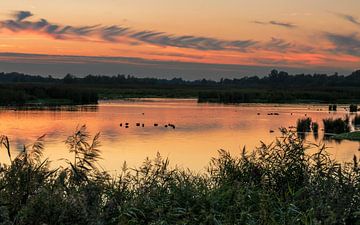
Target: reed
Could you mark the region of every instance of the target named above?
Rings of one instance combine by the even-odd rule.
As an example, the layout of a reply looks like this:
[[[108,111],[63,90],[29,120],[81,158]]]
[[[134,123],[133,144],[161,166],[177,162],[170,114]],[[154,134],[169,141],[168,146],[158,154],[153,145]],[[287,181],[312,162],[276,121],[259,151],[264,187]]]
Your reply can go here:
[[[312,125],[312,130],[314,133],[318,133],[319,128],[319,124],[317,122],[313,122]]]
[[[311,130],[312,119],[308,117],[309,118],[298,119],[297,122],[297,132],[310,132]]]
[[[6,135],[0,138],[3,151],[7,151],[12,163],[8,165],[0,164],[0,224],[7,224],[131,224],[313,224],[358,224],[360,208],[359,186],[360,174],[359,161],[355,156],[353,161],[343,165],[332,160],[329,155],[325,146],[318,146],[315,153],[308,152],[309,146],[293,132],[282,129],[282,135],[271,144],[262,144],[252,151],[244,150],[236,157],[221,149],[218,156],[212,159],[206,173],[195,173],[188,170],[169,167],[169,160],[162,158],[159,154],[152,160],[146,159],[142,165],[136,168],[128,168],[125,163],[118,176],[113,176],[96,166],[100,156],[98,135],[92,138],[86,131],[86,127],[79,127],[65,142],[74,156],[73,160],[67,161],[67,166],[50,170],[48,159],[42,159],[44,137],[39,138],[34,144],[25,146],[17,157],[12,158],[10,151],[10,143]]]
[[[350,131],[349,120],[348,118],[343,119],[341,118],[334,119],[332,118],[326,118],[328,119],[323,119],[324,129],[325,133],[333,134],[337,134],[349,132]]]

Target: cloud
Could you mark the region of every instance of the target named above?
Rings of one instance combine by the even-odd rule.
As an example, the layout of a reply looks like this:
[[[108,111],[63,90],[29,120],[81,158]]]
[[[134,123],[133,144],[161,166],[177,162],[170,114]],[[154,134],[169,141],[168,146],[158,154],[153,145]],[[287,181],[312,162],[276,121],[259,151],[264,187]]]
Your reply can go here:
[[[359,19],[358,19],[355,17],[351,15],[338,13],[334,13],[337,15],[347,21],[355,25],[360,26],[360,22]]]
[[[185,35],[176,35],[163,32],[148,30],[139,31],[131,28],[116,25],[110,26],[92,25],[94,26],[82,26],[76,27],[68,25],[61,25],[49,22],[45,19],[40,19],[36,21],[26,20],[34,15],[28,11],[18,11],[13,16],[14,18],[0,22],[0,26],[4,29],[10,30],[14,32],[31,31],[48,35],[56,39],[73,39],[81,37],[83,38],[96,36],[100,38],[101,40],[111,42],[122,42],[121,37],[125,37],[131,39],[133,44],[134,43],[138,44],[139,42],[166,47],[168,46],[201,50],[228,50],[245,52],[248,48],[257,44],[259,42],[252,40],[225,40],[216,38],[199,36]]]
[[[24,20],[34,15],[28,11],[19,11],[13,14],[14,19],[4,20],[6,21],[0,21],[0,27],[10,30],[14,32],[29,31],[37,32],[46,34],[56,39],[67,39],[72,38],[76,36],[86,36],[97,30],[99,27],[99,25],[89,26],[82,26],[76,27],[65,25],[67,26],[58,25],[60,24],[51,23],[44,19],[40,19],[37,21],[32,21]]]
[[[180,77],[191,80],[205,78],[218,80],[222,77],[240,77],[243,75],[266,75],[275,66],[280,70],[285,70],[291,73],[311,73],[315,72],[322,73],[332,73],[336,71],[342,73],[348,73],[352,70],[339,70],[339,68],[308,66],[302,64],[298,67],[291,66],[291,63],[285,59],[273,59],[255,58],[263,65],[243,65],[202,63],[190,62],[164,61],[127,57],[105,57],[61,55],[32,54],[16,53],[0,53],[0,65],[2,72],[10,72],[14,71],[42,75],[52,75],[56,77],[63,77],[65,74],[70,73],[81,76],[85,76],[89,74],[115,75],[118,74],[130,74],[142,77],[150,77],[167,78]]]
[[[68,40],[68,39],[75,40],[99,41],[115,43],[125,43],[131,45],[136,45],[147,44],[164,47],[172,47],[205,51],[230,51],[251,53],[251,52],[264,50],[283,53],[290,52],[308,52],[313,50],[313,47],[300,45],[278,38],[271,38],[270,41],[260,41],[249,39],[228,40],[224,39],[205,36],[187,35],[178,35],[160,31],[152,30],[140,30],[130,27],[115,25],[106,26],[102,25],[80,26],[63,25],[51,22],[43,18],[37,19],[31,19],[35,16],[29,11],[19,11],[11,15],[13,17],[7,20],[0,21],[0,29],[9,30],[13,32],[33,32],[49,36],[55,39]],[[288,28],[295,28],[296,25],[289,23],[273,21],[266,22],[254,21],[254,23],[265,25],[278,26]]]
[[[12,15],[17,19],[15,20],[20,21],[32,16],[34,15],[29,11],[17,11]]]
[[[230,41],[213,38],[208,37],[196,36],[181,36],[173,35],[161,32],[151,31],[140,31],[142,32],[137,32],[131,35],[131,37],[137,40],[148,43],[163,46],[170,46],[184,48],[190,48],[200,50],[227,50],[246,51],[247,48],[253,46],[258,42],[251,40],[242,40]]]
[[[330,51],[334,53],[343,53],[355,56],[360,56],[360,38],[356,33],[347,35],[330,33],[325,33],[324,35],[327,40],[331,42],[334,46]]]
[[[270,41],[265,44],[264,47],[265,49],[271,51],[275,51],[284,52],[289,50],[290,49],[295,47],[295,45],[282,39],[272,37]]]
[[[261,21],[253,21],[252,23],[263,25],[269,25],[278,26],[286,28],[292,29],[297,27],[297,25],[290,23],[286,22],[272,21],[265,22]]]
[[[129,30],[130,29],[126,27],[122,27],[114,25],[113,26],[105,27],[103,27],[100,29],[101,37],[105,40],[112,42],[116,42],[117,37],[122,36],[120,35],[125,35]]]

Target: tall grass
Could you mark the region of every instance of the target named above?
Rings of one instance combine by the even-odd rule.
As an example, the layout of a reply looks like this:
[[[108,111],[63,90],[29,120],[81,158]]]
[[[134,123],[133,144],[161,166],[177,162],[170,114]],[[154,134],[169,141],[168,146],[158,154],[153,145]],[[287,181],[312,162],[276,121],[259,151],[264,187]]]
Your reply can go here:
[[[349,118],[348,117],[344,119],[340,118],[335,119],[331,118],[323,119],[324,129],[325,133],[337,134],[349,132],[350,130],[349,122]]]
[[[311,130],[312,119],[308,117],[309,118],[299,119],[297,121],[297,132],[310,132]]]
[[[282,136],[270,144],[261,143],[259,147],[249,152],[244,149],[238,157],[220,149],[218,157],[212,159],[206,173],[199,174],[183,169],[170,167],[168,159],[164,159],[158,154],[154,160],[146,159],[142,165],[136,168],[128,168],[125,163],[120,174],[114,177],[99,169],[96,163],[100,156],[98,135],[91,139],[85,127],[80,127],[66,141],[69,151],[74,154],[73,160],[68,162],[67,167],[50,170],[48,159],[42,160],[43,144],[43,137],[37,140],[34,145],[25,146],[20,155],[11,160],[11,165],[0,165],[0,223],[5,224],[162,224],[357,224],[360,218],[360,174],[359,161],[355,156],[353,162],[342,165],[331,159],[324,146],[314,146],[319,150],[313,154],[308,153],[309,146],[294,133],[282,129]],[[2,150],[8,151],[10,144],[4,135],[2,139]]]
[[[317,134],[319,129],[319,124],[317,122],[313,122],[311,126],[312,126],[312,128],[313,132]]]

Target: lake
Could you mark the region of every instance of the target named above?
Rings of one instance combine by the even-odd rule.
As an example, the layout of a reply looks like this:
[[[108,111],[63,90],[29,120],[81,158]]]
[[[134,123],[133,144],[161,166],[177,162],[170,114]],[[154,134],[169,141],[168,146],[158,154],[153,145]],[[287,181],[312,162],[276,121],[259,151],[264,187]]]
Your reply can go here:
[[[54,165],[59,165],[63,164],[62,158],[71,158],[65,146],[64,141],[75,129],[79,125],[86,124],[91,134],[101,133],[101,141],[102,159],[99,163],[104,169],[115,172],[121,169],[125,160],[130,167],[139,166],[146,157],[154,158],[158,152],[164,157],[168,157],[172,165],[191,169],[197,171],[204,170],[211,158],[217,156],[218,149],[225,149],[235,155],[240,153],[244,146],[250,150],[260,145],[260,141],[270,143],[280,136],[279,127],[295,126],[298,118],[302,118],[306,115],[319,123],[322,129],[322,119],[330,117],[344,117],[346,113],[344,106],[338,105],[338,111],[329,113],[327,105],[308,105],[248,104],[232,105],[210,104],[199,104],[193,99],[138,99],[131,101],[102,101],[96,106],[85,106],[70,110],[13,110],[4,108],[0,110],[0,126],[1,134],[5,134],[10,138],[13,156],[25,144],[29,144],[42,134],[46,134],[44,157],[49,157]],[[333,141],[326,141],[329,151],[336,160],[343,161],[348,161],[352,159],[354,154],[358,154],[359,142],[344,141],[340,143]],[[323,135],[321,132],[317,141],[312,134],[307,134],[307,141],[311,142],[320,143]],[[1,151],[1,162],[8,162],[5,151]],[[164,126],[169,123],[174,124],[176,129]],[[129,128],[125,128],[125,123],[129,123]],[[275,112],[279,115],[267,115]],[[140,126],[135,125],[140,122]],[[157,123],[157,128],[153,125]]]

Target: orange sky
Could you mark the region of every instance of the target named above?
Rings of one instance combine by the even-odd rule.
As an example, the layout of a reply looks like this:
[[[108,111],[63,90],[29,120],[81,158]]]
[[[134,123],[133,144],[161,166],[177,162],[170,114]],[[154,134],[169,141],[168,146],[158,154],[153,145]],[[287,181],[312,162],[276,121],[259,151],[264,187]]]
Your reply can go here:
[[[360,2],[356,0],[339,1],[335,0],[299,1],[277,0],[255,0],[251,1],[239,0],[198,0],[194,1],[138,0],[81,0],[75,1],[61,0],[13,0],[0,3],[1,8],[0,19],[0,52],[36,54],[55,55],[64,55],[138,58],[147,60],[213,64],[229,64],[243,66],[283,68],[292,68],[300,72],[302,68],[307,71],[351,71],[359,68],[360,58],[360,20],[357,16]],[[14,60],[20,64],[13,68],[25,72],[34,72],[26,67],[21,67],[21,58],[7,58],[1,55],[0,66],[11,69],[8,63]],[[40,62],[34,58],[33,64],[48,63],[47,61]],[[53,71],[57,74],[73,71]],[[118,66],[115,71],[122,70]]]

